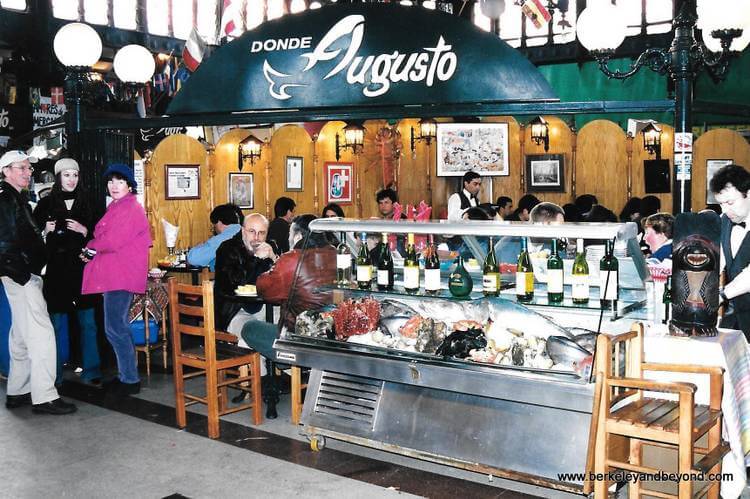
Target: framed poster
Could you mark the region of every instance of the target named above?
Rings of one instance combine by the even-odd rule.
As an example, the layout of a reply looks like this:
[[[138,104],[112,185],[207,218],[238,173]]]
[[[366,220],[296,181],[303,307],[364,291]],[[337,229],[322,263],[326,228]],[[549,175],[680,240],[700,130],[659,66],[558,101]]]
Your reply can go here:
[[[644,169],[645,193],[649,194],[658,193],[667,193],[671,192],[671,186],[670,163],[668,159],[653,159],[651,160],[644,160]]]
[[[325,203],[335,202],[339,204],[348,204],[352,202],[353,163],[329,162],[325,162],[325,188],[326,194],[325,199]]]
[[[544,155],[526,155],[526,166],[527,192],[565,192],[564,167],[564,155],[560,154],[546,154]]]
[[[734,160],[730,159],[708,159],[706,169],[707,173],[706,186],[706,204],[717,204],[714,193],[710,190],[710,182],[717,171],[726,165],[733,164]]]
[[[200,199],[199,165],[165,165],[165,183],[166,189],[165,198],[168,200]]]
[[[508,123],[474,123],[470,124],[448,123],[437,123],[437,176],[462,176],[468,171],[473,171],[483,176],[509,176],[508,143]]]
[[[294,156],[286,156],[286,178],[286,191],[303,191],[303,158]]]
[[[228,186],[228,192],[229,202],[236,205],[242,209],[250,209],[254,208],[254,179],[252,173],[229,173]]]

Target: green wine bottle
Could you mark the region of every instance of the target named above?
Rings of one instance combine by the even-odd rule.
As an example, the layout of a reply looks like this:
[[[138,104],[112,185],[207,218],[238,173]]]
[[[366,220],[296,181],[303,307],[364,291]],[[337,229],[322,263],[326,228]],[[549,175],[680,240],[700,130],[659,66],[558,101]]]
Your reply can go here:
[[[527,247],[527,241],[525,237],[521,237],[521,250],[518,257],[516,272],[516,293],[518,301],[523,302],[531,302],[534,297],[534,278],[533,271]]]
[[[662,320],[662,324],[669,324],[672,314],[672,306],[671,308],[672,300],[672,280],[671,276],[668,276],[667,281],[665,285],[664,291],[662,299],[664,307],[664,316]]]
[[[572,299],[574,304],[588,304],[590,291],[589,280],[589,269],[584,250],[583,243],[583,239],[578,239],[576,245],[576,253],[572,271]]]
[[[563,301],[563,276],[563,263],[558,253],[558,242],[556,238],[552,238],[552,251],[547,263],[547,273],[548,303],[559,303]]]
[[[465,268],[463,258],[460,254],[457,260],[458,262],[456,267],[450,275],[449,278],[449,290],[454,297],[465,297],[469,295],[473,288],[473,281],[467,270]]]
[[[372,265],[367,245],[366,233],[361,233],[361,247],[356,261],[357,269],[357,284],[360,289],[371,289],[372,269]]]
[[[499,296],[500,274],[495,253],[493,238],[490,236],[488,253],[485,259],[483,269],[483,292],[485,296]]]
[[[617,303],[619,296],[619,263],[613,252],[613,244],[611,240],[607,240],[605,244],[605,253],[600,262],[600,295],[601,307],[614,310],[617,308]]]
[[[336,284],[343,287],[349,286],[351,280],[352,260],[351,252],[346,241],[346,232],[341,232],[340,242],[337,247],[337,269]]]
[[[430,244],[425,253],[425,271],[424,275],[425,283],[425,292],[432,294],[439,294],[441,282],[440,267],[440,262],[432,235],[430,235]]]
[[[419,289],[419,264],[414,242],[414,233],[409,233],[407,237],[407,245],[406,256],[404,262],[403,280],[404,284],[404,289],[408,292],[417,292]]]
[[[388,242],[388,234],[384,232],[382,235],[382,240],[380,246],[380,252],[377,269],[377,286],[379,291],[393,290],[394,278],[394,266]]]

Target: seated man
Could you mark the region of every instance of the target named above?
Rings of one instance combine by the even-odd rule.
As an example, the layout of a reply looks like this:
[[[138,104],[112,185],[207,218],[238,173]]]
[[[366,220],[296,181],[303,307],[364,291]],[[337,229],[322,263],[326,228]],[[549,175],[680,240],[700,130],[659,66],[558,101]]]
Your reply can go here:
[[[215,303],[215,325],[217,330],[226,331],[239,337],[243,324],[262,309],[262,303],[244,304],[234,298],[237,287],[241,285],[255,284],[258,276],[269,269],[277,258],[271,246],[265,242],[269,223],[263,215],[255,213],[245,217],[241,231],[220,245],[216,254],[216,272],[214,285]]]
[[[230,204],[225,204],[217,206],[213,209],[210,215],[210,219],[213,226],[214,235],[205,242],[190,249],[187,256],[187,260],[190,265],[203,267],[208,266],[212,272],[215,270],[215,262],[217,250],[222,243],[237,234],[241,228],[242,215],[240,210],[236,205]]]
[[[289,251],[289,230],[291,221],[294,219],[294,211],[296,207],[295,201],[287,197],[281,197],[276,200],[274,207],[275,218],[270,224],[268,232],[268,239],[269,243],[273,243],[279,250],[279,255]]]
[[[657,213],[647,217],[643,220],[644,234],[644,241],[648,244],[651,254],[650,259],[654,259],[660,262],[666,259],[671,259],[672,251],[672,237],[674,221],[674,217],[670,214],[666,213]]]
[[[559,206],[550,202],[541,202],[533,207],[529,213],[529,221],[538,224],[559,224],[564,222],[564,210]],[[521,238],[516,236],[506,236],[501,238],[499,245],[499,254],[501,262],[510,263],[516,262],[521,249]],[[539,238],[529,238],[529,244],[528,249],[529,253],[537,252],[551,247],[550,239]]]

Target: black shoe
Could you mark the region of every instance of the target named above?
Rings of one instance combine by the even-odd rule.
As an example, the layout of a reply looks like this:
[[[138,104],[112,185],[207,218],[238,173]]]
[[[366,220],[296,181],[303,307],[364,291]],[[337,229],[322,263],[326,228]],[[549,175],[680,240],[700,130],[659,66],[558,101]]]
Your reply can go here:
[[[116,378],[106,385],[107,391],[112,394],[117,396],[121,396],[134,395],[139,393],[141,385],[140,381],[135,383],[125,383],[121,381],[117,378]]]
[[[74,404],[66,402],[63,399],[59,398],[52,401],[41,404],[34,404],[32,407],[32,412],[39,414],[62,415],[76,412],[77,408]]]
[[[32,402],[30,392],[25,394],[17,395],[6,395],[6,408],[11,409],[21,407],[26,405],[30,405]]]
[[[241,391],[240,393],[231,399],[232,402],[236,404],[240,404],[241,403],[248,398],[249,398],[250,394],[247,392]]]

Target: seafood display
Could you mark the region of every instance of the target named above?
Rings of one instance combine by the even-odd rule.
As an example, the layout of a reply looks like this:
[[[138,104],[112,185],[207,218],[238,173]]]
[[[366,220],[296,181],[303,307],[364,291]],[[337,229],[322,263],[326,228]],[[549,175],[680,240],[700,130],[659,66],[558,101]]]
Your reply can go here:
[[[501,298],[482,299],[469,302],[404,299],[387,299],[380,302],[370,298],[358,300],[347,300],[330,309],[304,312],[297,317],[295,334],[336,340],[483,363],[539,369],[573,371],[583,376],[589,372],[593,357],[597,334],[591,331],[575,328],[570,330],[560,327],[545,317],[515,302]]]

